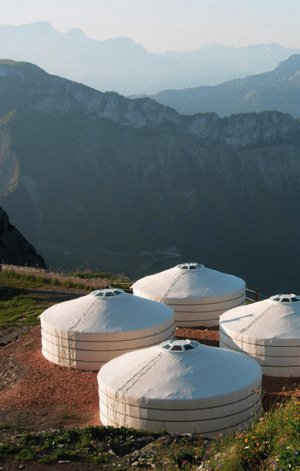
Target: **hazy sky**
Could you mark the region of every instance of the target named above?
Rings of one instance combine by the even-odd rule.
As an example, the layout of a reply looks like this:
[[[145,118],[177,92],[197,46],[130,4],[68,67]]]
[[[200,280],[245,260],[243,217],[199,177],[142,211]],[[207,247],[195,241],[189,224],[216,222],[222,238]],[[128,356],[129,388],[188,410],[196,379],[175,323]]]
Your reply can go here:
[[[208,44],[217,44],[237,47],[253,44],[263,44],[275,42],[287,47],[300,48],[300,0],[295,0],[0,0],[0,24],[20,25],[40,21],[49,21],[56,30],[64,32],[76,26],[91,38],[102,40],[119,37],[130,37],[151,52],[194,50]]]

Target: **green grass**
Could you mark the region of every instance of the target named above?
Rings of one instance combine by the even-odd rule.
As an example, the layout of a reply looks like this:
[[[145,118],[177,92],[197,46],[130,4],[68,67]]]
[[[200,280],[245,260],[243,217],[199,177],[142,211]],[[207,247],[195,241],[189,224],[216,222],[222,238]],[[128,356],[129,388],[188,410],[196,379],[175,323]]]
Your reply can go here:
[[[27,325],[36,325],[38,322],[38,317],[42,311],[38,298],[33,297],[22,294],[16,294],[9,299],[0,301],[0,328],[5,328],[15,326],[21,323]]]
[[[109,463],[111,455],[105,452],[107,442],[119,442],[141,437],[148,435],[146,432],[132,429],[97,426],[98,427],[88,427],[84,429],[64,430],[56,430],[51,432],[30,433],[24,430],[23,434],[18,434],[17,439],[9,440],[5,443],[0,443],[0,460],[13,455],[18,460],[35,460],[44,464],[48,464],[63,460],[66,461],[81,461],[89,463],[98,464]],[[5,427],[8,431],[11,427],[6,423]],[[14,430],[13,425],[10,429]]]
[[[2,270],[0,273],[0,282],[2,286],[10,287],[14,288],[27,290],[38,289],[49,286],[51,284],[51,280],[45,277],[40,277],[36,276],[17,273],[13,271],[8,271]]]
[[[91,272],[90,270],[86,270],[82,271],[74,270],[76,271],[67,273],[67,276],[72,277],[78,277],[85,280],[88,279],[98,279],[96,278],[104,279],[108,279],[108,280],[113,278],[112,274],[109,272]]]
[[[0,302],[0,329],[3,328],[15,327],[21,324],[34,326],[39,323],[39,315],[46,309],[62,300],[54,293],[49,288],[55,286],[59,292],[59,287],[80,289],[90,293],[96,288],[85,284],[73,283],[67,280],[62,282],[55,278],[51,279],[46,277],[34,276],[34,274],[22,274],[12,271],[1,270],[0,274],[1,295]],[[114,287],[126,290],[131,285],[131,281],[124,275],[113,276],[109,273],[94,273],[86,271],[82,273],[78,272],[68,274],[65,276],[76,276],[84,280],[98,278],[102,279],[109,275],[111,282]],[[75,298],[71,292],[68,297],[63,300]]]
[[[67,273],[67,276],[72,277],[76,277],[80,278],[84,280],[95,279],[102,279],[109,280],[110,284],[112,287],[121,289],[125,291],[130,291],[130,287],[133,282],[126,275],[122,274],[114,275],[109,272],[92,272],[87,269],[83,271],[76,270],[72,272]]]
[[[84,284],[71,282],[67,280],[62,282],[55,278],[51,279],[46,277],[35,276],[34,274],[21,274],[12,270],[10,271],[2,270],[0,273],[0,282],[2,286],[11,287],[29,290],[46,288],[52,286],[82,289],[89,291],[95,290],[95,287]],[[112,286],[120,289],[129,290],[132,282],[126,275],[120,274],[115,276],[108,272],[100,272],[94,273],[87,270],[83,272],[71,272],[66,274],[67,277],[77,277],[83,280],[96,279],[108,279]],[[59,275],[63,275],[61,272]],[[54,272],[53,276],[55,276]]]
[[[60,302],[60,298],[54,293],[46,290],[50,283],[52,284],[51,280],[44,278],[31,275],[21,275],[15,272],[1,271],[0,274],[1,293],[0,304],[0,329],[18,326],[23,324],[33,326],[39,324],[39,315],[47,308],[56,303]],[[33,290],[35,291],[33,295]]]

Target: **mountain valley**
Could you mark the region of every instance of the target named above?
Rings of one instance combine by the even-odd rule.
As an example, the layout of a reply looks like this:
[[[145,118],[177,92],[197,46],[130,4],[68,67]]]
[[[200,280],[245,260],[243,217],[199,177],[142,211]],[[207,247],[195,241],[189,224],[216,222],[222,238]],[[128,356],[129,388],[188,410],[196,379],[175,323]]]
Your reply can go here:
[[[81,84],[50,75],[32,64],[0,61],[0,185],[1,205],[12,221],[45,259],[48,267],[66,269],[77,267],[124,273],[133,279],[188,261],[202,263],[208,267],[242,277],[249,287],[269,296],[281,292],[297,292],[299,257],[300,164],[299,157],[300,123],[289,115],[275,111],[244,114],[221,118],[214,113],[185,116],[148,98],[131,100],[115,93],[102,93]]]

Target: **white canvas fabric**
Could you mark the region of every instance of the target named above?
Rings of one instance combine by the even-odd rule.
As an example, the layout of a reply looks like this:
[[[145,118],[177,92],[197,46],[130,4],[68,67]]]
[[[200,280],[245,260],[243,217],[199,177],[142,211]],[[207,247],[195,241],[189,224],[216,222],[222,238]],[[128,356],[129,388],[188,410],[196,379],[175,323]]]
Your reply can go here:
[[[202,345],[195,341],[183,340],[166,341],[160,345],[125,354],[105,364],[98,374],[100,413],[100,420],[105,425],[132,427],[157,432],[164,430],[169,433],[193,433],[197,431],[203,435],[209,437],[219,434],[225,435],[230,431],[245,430],[253,418],[259,416],[261,412],[260,400],[261,394],[261,369],[257,362],[245,355],[217,348]]]
[[[260,364],[265,375],[281,377],[300,377],[300,296],[283,294],[274,296],[266,300],[231,310],[223,314],[220,318],[220,347],[227,348],[237,351],[242,351],[252,356]]]
[[[145,277],[135,282],[132,286],[134,295],[168,304],[173,310],[175,314],[175,323],[177,327],[208,327],[217,326],[219,322],[219,316],[228,309],[245,304],[245,294],[246,286],[244,281],[240,278],[213,270],[196,263],[185,263],[159,273]]]
[[[138,298],[121,290],[109,289],[105,290],[99,290],[75,300],[64,302],[53,306],[46,310],[40,317],[42,337],[42,353],[48,360],[61,365],[86,370],[98,370],[105,363],[115,357],[129,351],[158,344],[163,341],[174,337],[175,330],[174,319],[174,314],[171,308],[167,306],[162,307],[160,303]]]

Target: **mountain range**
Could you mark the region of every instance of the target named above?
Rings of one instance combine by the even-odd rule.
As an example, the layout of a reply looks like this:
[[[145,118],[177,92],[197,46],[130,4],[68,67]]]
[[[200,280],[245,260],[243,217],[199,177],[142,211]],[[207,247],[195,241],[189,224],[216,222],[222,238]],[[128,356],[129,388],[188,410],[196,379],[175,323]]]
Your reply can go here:
[[[228,116],[239,113],[258,112],[269,110],[277,110],[285,113],[289,113],[297,119],[300,118],[300,54],[296,54],[283,61],[275,70],[243,78],[228,81],[215,86],[203,86],[181,90],[166,90],[150,96],[161,104],[172,107],[182,114],[192,114],[210,112],[216,112],[220,117]]]
[[[48,267],[67,269],[79,267],[124,273],[133,279],[188,261],[201,263],[210,268],[239,276],[244,279],[249,287],[268,295],[284,292],[299,292],[300,191],[300,123],[290,115],[274,111],[244,114],[221,118],[215,112],[185,116],[148,98],[128,99],[116,93],[103,93],[83,85],[47,73],[35,65],[8,61],[0,61],[0,202],[12,221],[45,259]]]
[[[240,78],[274,69],[279,63],[293,54],[300,53],[299,49],[285,48],[277,44],[252,45],[240,48],[211,45],[204,46],[197,50],[186,52],[172,52],[161,54],[154,54],[147,51],[139,44],[128,38],[119,38],[102,41],[88,38],[81,30],[74,28],[65,33],[57,32],[47,21],[18,26],[0,25],[0,58],[31,62],[53,74],[88,85],[101,91],[114,91],[126,95],[147,93],[152,94],[169,88],[180,89],[205,85],[215,85],[234,78]]]

